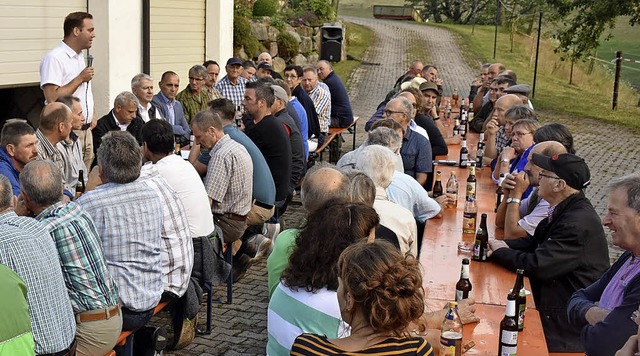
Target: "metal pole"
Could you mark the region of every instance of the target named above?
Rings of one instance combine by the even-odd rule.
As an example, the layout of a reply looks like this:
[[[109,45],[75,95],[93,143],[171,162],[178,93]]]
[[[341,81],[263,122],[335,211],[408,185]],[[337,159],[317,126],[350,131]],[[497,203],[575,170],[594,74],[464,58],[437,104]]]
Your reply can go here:
[[[539,12],[539,23],[537,40],[536,53],[535,59],[534,74],[532,92],[532,98],[535,98],[535,92],[537,77],[538,62],[539,52],[540,43],[541,31],[541,26],[542,22],[543,12],[541,9]]]
[[[500,0],[497,0],[496,16],[495,23],[494,45],[493,58],[494,59],[496,59],[497,41],[498,32],[498,28],[500,9]]]
[[[622,52],[617,50],[616,55],[616,66],[614,84],[613,95],[612,110],[616,110],[617,108],[618,99],[618,95],[620,76],[622,61]]]

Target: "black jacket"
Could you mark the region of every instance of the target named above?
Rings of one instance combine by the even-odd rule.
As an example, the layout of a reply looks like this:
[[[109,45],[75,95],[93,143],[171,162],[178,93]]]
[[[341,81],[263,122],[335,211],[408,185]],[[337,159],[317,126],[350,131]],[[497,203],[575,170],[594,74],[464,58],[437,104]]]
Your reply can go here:
[[[580,340],[580,329],[570,325],[567,315],[567,304],[572,294],[578,290],[587,287],[600,278],[610,265],[606,237],[599,217],[583,192],[578,192],[557,205],[550,220],[546,218],[540,222],[535,231],[534,235],[506,242],[510,248],[497,249],[490,258],[513,271],[522,268],[530,279],[536,308],[540,314],[547,344],[550,352],[583,352]]]
[[[93,137],[93,147],[96,158],[97,156],[97,152],[102,140],[102,138],[108,131],[119,131],[120,129],[113,116],[113,109],[111,111],[99,119],[95,127],[92,131]],[[144,122],[141,117],[137,115],[135,119],[128,125],[126,131],[132,134],[140,145],[142,145],[141,129],[144,124]]]

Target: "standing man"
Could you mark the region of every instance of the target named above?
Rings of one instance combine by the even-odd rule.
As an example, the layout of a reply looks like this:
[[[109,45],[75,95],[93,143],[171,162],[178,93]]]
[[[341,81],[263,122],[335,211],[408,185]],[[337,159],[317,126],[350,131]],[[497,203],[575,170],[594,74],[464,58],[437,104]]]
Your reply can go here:
[[[248,82],[248,80],[240,76],[242,72],[242,61],[236,57],[232,57],[227,62],[225,68],[227,75],[215,84],[215,87],[224,98],[231,100],[236,108],[240,107],[244,98],[245,87]]]
[[[92,15],[85,12],[75,12],[69,14],[65,19],[63,27],[64,31],[64,37],[60,45],[46,54],[40,65],[40,86],[43,91],[47,103],[53,103],[61,96],[74,95],[80,99],[86,119],[80,130],[76,131],[80,139],[83,150],[84,163],[88,172],[94,159],[93,139],[91,130],[96,126],[97,122],[95,118],[93,93],[90,81],[94,75],[94,69],[91,65],[92,57],[88,60],[89,64],[85,66],[84,51],[90,49],[95,35]]]
[[[64,167],[63,174],[63,178],[68,189],[71,194],[75,196],[77,183],[79,182],[79,172],[83,170],[83,179],[86,184],[89,172],[85,172],[86,168],[83,161],[82,151],[79,138],[74,131],[70,131],[69,137],[59,142],[56,146],[62,157]],[[79,98],[72,96],[63,96],[56,101],[62,103],[70,108],[72,117],[71,125],[74,130],[78,130],[84,121],[84,117],[81,104]]]
[[[37,140],[34,130],[30,125],[23,121],[17,121],[5,124],[0,134],[0,174],[6,176],[9,180],[11,184],[13,193],[16,197],[20,195],[20,191],[19,174],[27,163],[38,158]]]
[[[303,69],[302,86],[312,100],[317,113],[321,136],[325,136],[328,132],[331,120],[331,95],[327,86],[318,82],[317,70],[312,66],[305,66]],[[318,145],[322,145],[321,141],[324,141],[324,137],[321,140],[319,139]]]
[[[113,109],[99,120],[96,126],[93,138],[94,143],[93,145],[96,153],[101,144],[103,136],[110,131],[126,131],[130,133],[141,146],[142,144],[141,133],[141,129],[144,124],[141,118],[137,117],[138,108],[139,104],[138,100],[134,94],[130,92],[122,92],[115,97]]]
[[[131,91],[137,98],[139,102],[138,105],[138,111],[137,116],[141,118],[145,123],[152,119],[160,119],[161,115],[155,105],[151,103],[154,95],[153,84],[152,78],[148,75],[144,73],[140,73],[133,77],[131,81]]]
[[[196,65],[191,67],[188,74],[189,84],[184,90],[177,94],[176,98],[182,105],[187,122],[190,122],[192,118],[196,113],[207,109],[208,105],[212,98],[208,90],[204,90],[205,82],[209,75],[207,70],[204,66]]]
[[[241,76],[250,81],[253,81],[255,75],[257,70],[255,65],[253,61],[249,60],[245,60],[242,65],[243,69]]]
[[[342,81],[335,73],[329,61],[321,60],[316,65],[318,76],[329,88],[331,97],[331,127],[349,127],[353,122],[354,118],[347,91]]]
[[[172,125],[176,141],[182,145],[189,142],[190,130],[189,125],[186,119],[183,107],[180,101],[176,100],[180,81],[178,75],[174,72],[169,71],[164,72],[159,83],[160,92],[153,97],[152,104],[156,106],[162,117]]]
[[[220,72],[220,68],[219,64],[215,61],[211,60],[206,60],[203,64],[207,71],[209,75],[205,79],[205,84],[204,89],[209,92],[210,97],[211,96],[212,100],[217,99],[222,97],[216,88],[215,90],[215,84],[217,83],[219,74]]]

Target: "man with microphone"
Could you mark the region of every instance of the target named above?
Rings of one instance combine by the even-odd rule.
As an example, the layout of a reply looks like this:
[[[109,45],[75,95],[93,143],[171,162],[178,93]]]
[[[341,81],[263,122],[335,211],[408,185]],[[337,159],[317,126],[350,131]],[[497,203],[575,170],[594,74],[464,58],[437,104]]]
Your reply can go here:
[[[63,27],[64,31],[64,37],[61,43],[45,55],[40,65],[40,74],[41,78],[40,85],[44,93],[46,103],[52,103],[61,97],[72,95],[79,98],[82,105],[83,112],[86,118],[80,130],[74,130],[79,137],[83,155],[83,159],[88,171],[94,158],[93,147],[93,140],[91,130],[95,127],[97,120],[95,119],[93,95],[90,82],[95,74],[92,65],[93,58],[90,54],[85,65],[84,56],[84,50],[91,48],[95,34],[92,14],[84,12],[69,13],[65,19]]]

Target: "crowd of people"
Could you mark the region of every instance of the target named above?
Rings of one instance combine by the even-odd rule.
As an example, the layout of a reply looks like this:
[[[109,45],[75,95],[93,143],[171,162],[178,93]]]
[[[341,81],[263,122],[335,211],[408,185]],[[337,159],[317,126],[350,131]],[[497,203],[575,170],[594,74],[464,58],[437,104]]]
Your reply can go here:
[[[221,65],[211,59],[188,69],[188,85],[180,92],[180,76],[174,71],[163,72],[155,94],[152,76],[142,73],[132,75],[131,90],[116,95],[112,110],[97,120],[91,83],[95,70],[83,60],[95,37],[92,14],[77,11],[64,18],[64,40],[40,62],[41,86],[46,102],[35,130],[27,120],[9,120],[0,132],[0,279],[7,288],[2,297],[2,348],[13,354],[62,355],[103,355],[113,348],[122,330],[134,330],[139,354],[162,347],[166,329],[147,326],[158,304],[166,301],[172,316],[172,347],[178,349],[193,341],[202,291],[204,247],[208,241],[220,239],[233,252],[233,279],[238,281],[259,258],[267,257],[269,296],[267,354],[274,355],[342,354],[348,352],[432,355],[445,311],[425,312],[419,257],[422,237],[428,220],[440,218],[451,196],[431,196],[435,157],[464,140],[442,124],[443,84],[436,67],[416,60],[396,82],[365,126],[367,138],[359,148],[344,155],[335,165],[319,162],[311,166],[313,152],[324,142],[330,127],[350,127],[354,118],[347,91],[327,60],[304,66],[288,65],[281,76],[274,68],[270,53],[261,53],[255,62],[229,57],[220,80]],[[640,239],[640,175],[621,176],[609,183],[608,214],[601,220],[583,192],[592,178],[586,162],[575,154],[571,132],[559,123],[540,124],[531,102],[529,84],[518,84],[516,74],[499,63],[483,65],[469,92],[475,115],[469,129],[484,133],[486,148],[482,164],[490,168],[495,182],[501,184],[505,196],[496,213],[496,226],[504,228],[504,239],[489,241],[489,259],[511,270],[523,269],[529,278],[549,351],[606,355],[636,353],[637,310],[640,303]],[[299,194],[306,217],[302,228],[283,230],[282,217],[295,194]],[[627,251],[611,267],[603,224],[611,231],[613,243]],[[477,323],[473,298],[458,304],[463,323]],[[190,147],[184,159],[179,147]]]

